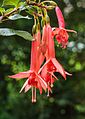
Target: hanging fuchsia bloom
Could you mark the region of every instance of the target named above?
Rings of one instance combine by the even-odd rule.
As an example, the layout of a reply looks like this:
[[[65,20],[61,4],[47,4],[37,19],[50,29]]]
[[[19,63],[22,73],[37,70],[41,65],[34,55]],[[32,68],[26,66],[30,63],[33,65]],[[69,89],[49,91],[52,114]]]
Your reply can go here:
[[[32,102],[36,102],[36,88],[38,88],[40,92],[40,94],[42,94],[42,90],[43,88],[46,92],[47,86],[47,84],[46,83],[37,72],[38,72],[39,69],[41,64],[39,56],[40,56],[40,53],[38,47],[39,49],[40,41],[40,32],[36,32],[38,33],[34,35],[34,37],[35,41],[32,41],[31,56],[31,63],[30,70],[25,72],[21,72],[17,74],[10,76],[8,77],[12,78],[16,78],[19,79],[23,78],[27,78],[27,79],[20,91],[21,93],[23,89],[24,90],[25,90],[26,93],[29,89],[33,88],[32,89]]]
[[[63,48],[67,48],[66,47],[68,43],[68,40],[69,36],[67,32],[72,32],[76,33],[76,31],[72,30],[65,29],[65,23],[63,15],[59,7],[57,5],[55,9],[58,20],[59,28],[55,28],[55,31],[54,29],[53,33],[57,40],[59,44],[61,44]]]
[[[45,27],[47,28],[45,30],[47,31],[46,34],[45,38],[46,37],[45,39],[48,44],[47,45],[47,50],[45,55],[46,57],[46,62],[41,68],[38,73],[42,72],[41,73],[41,75],[42,77],[49,86],[52,86],[54,82],[54,79],[58,80],[57,79],[57,77],[52,73],[57,72],[59,72],[64,78],[65,79],[66,79],[66,75],[67,73],[58,61],[56,60],[55,55],[54,40],[53,41],[52,29],[50,25],[51,24],[47,24]],[[48,90],[48,97],[49,95],[49,88]]]
[[[61,44],[63,48],[67,48],[66,47],[68,43],[68,39],[69,37],[68,32],[73,32],[77,33],[73,30],[69,30],[65,29],[65,22],[61,11],[58,6],[55,9],[58,20],[59,28],[55,28],[53,31],[52,29],[49,22],[50,21],[48,16],[47,13],[44,13],[44,16],[42,18],[45,22],[44,26],[42,30],[43,30],[42,35],[42,39],[41,36],[39,25],[39,19],[37,17],[33,17],[35,18],[35,25],[33,27],[33,37],[34,41],[32,41],[31,54],[31,61],[30,70],[29,70],[25,72],[21,72],[17,74],[8,77],[13,78],[21,79],[23,78],[27,78],[27,79],[21,89],[20,91],[21,93],[24,89],[24,92],[30,91],[28,90],[32,89],[32,102],[36,102],[36,89],[39,89],[41,95],[43,89],[48,91],[48,94],[47,94],[49,97],[49,93],[53,91],[51,89],[56,79],[57,81],[58,79],[54,74],[54,72],[56,72],[60,73],[62,77],[66,80],[66,75],[72,75],[67,72],[66,72],[62,66],[58,61],[55,56],[54,35],[57,40],[59,44]],[[43,63],[46,59],[46,61],[43,65]]]
[[[52,34],[52,29],[49,23],[48,25],[47,23],[46,28],[47,28],[46,39],[47,41],[46,42],[48,43],[46,57],[46,62],[42,67],[41,69],[46,65],[48,64],[47,68],[49,72],[53,71],[53,72],[57,71],[58,72],[66,79],[65,71],[64,70],[60,64],[60,62],[59,64],[55,57],[55,53],[54,42]],[[57,70],[56,71],[56,69],[57,69]]]

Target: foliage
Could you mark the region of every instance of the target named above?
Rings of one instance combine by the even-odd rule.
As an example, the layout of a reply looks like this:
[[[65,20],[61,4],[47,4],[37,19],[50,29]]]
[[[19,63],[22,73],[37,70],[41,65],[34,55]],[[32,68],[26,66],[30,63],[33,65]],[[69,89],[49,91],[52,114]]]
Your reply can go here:
[[[85,19],[84,21],[85,16],[84,11],[85,11],[85,7],[83,1],[84,0],[80,0],[74,1],[75,0],[70,0],[67,2],[66,0],[62,1],[58,0],[58,3],[63,10],[63,12],[65,16],[67,27],[68,28],[77,30],[78,33],[77,36],[73,34],[70,38],[67,50],[63,50],[59,47],[55,47],[56,49],[57,58],[62,62],[63,62],[63,66],[70,72],[72,73],[72,77],[67,77],[67,81],[63,81],[62,77],[58,74],[56,74],[60,80],[56,82],[56,83],[53,89],[53,93],[51,94],[50,98],[46,98],[46,96],[45,95],[39,96],[39,92],[37,92],[38,98],[38,100],[36,104],[31,104],[30,97],[31,99],[31,92],[29,92],[24,95],[25,94],[20,94],[18,93],[23,84],[24,80],[20,81],[16,81],[8,78],[8,75],[22,71],[26,70],[29,68],[30,58],[30,42],[26,41],[22,38],[18,36],[4,37],[0,36],[0,89],[0,119],[28,119],[26,118],[35,119],[50,119],[54,118],[61,119],[63,118],[68,119],[75,119],[73,118],[80,119],[84,119],[85,117],[85,92],[84,94],[85,86],[85,34]],[[20,19],[20,18],[15,21],[10,21],[10,20],[0,23],[0,27],[6,28],[19,29],[27,31],[31,33],[32,23],[33,25],[33,21],[31,18],[28,22],[28,19]],[[51,22],[52,26],[56,26],[56,19],[54,14],[53,11],[48,13],[51,17]],[[0,12],[1,14],[5,13],[8,9],[4,10],[4,6],[3,8],[0,8]],[[13,4],[12,8],[19,6],[18,1],[17,2],[13,3]],[[10,2],[7,3],[3,2],[3,6],[9,4],[10,6]],[[21,15],[26,14],[24,10],[21,14]],[[57,42],[56,45],[58,46]]]
[[[27,33],[29,32],[17,30],[5,28],[1,28],[0,31],[0,35],[5,36],[9,36],[16,35],[20,36],[26,40],[31,40],[31,42],[33,38],[32,38],[31,34]]]

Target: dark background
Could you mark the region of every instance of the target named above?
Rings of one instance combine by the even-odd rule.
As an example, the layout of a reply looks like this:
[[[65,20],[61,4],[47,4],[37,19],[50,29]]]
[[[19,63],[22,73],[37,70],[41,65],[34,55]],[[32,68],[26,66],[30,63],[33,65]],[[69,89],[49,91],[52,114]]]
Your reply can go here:
[[[83,0],[55,0],[58,4],[60,8],[61,8],[65,18],[66,24],[66,28],[75,30],[78,32],[76,36],[74,33],[70,33],[69,43],[67,49],[62,50],[59,46],[57,48],[57,43],[55,40],[56,44],[55,46],[56,52],[56,56],[58,60],[64,67],[67,71],[73,73],[72,77],[67,76],[67,80],[65,81],[59,74],[55,74],[60,79],[54,83],[53,92],[49,98],[47,98],[45,93],[43,91],[43,95],[40,95],[38,91],[37,92],[37,103],[33,104],[31,102],[31,91],[30,91],[25,94],[24,93],[20,94],[19,95],[19,91],[26,79],[20,80],[22,81],[17,81],[13,79],[8,78],[8,75],[14,74],[19,72],[21,71],[25,71],[29,69],[30,59],[30,46],[31,42],[30,41],[26,41],[22,38],[17,36],[9,37],[4,37],[0,36],[0,119],[63,119],[85,119],[85,1]],[[31,33],[32,26],[33,24],[33,20],[27,20],[23,19],[21,20],[11,21],[9,20],[4,22],[0,24],[0,27],[8,28],[12,28],[16,29],[29,31]],[[57,21],[56,17],[55,12],[53,9],[49,14],[51,18],[51,25],[53,26],[57,26]],[[2,0],[0,0],[0,3],[2,3]]]

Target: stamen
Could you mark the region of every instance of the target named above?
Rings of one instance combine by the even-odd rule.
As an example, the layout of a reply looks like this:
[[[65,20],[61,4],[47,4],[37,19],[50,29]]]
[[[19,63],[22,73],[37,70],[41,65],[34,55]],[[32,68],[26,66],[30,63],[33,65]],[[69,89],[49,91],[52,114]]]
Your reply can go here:
[[[52,78],[52,74],[51,77],[50,86],[53,87]]]
[[[71,76],[73,75],[65,71],[66,76],[67,75]]]
[[[50,92],[48,88],[47,93],[47,97],[51,96],[50,95]],[[48,85],[49,87],[49,83],[48,81]]]
[[[36,101],[36,88],[32,86],[32,103],[35,103]]]
[[[78,33],[74,30],[72,30],[66,29],[67,32],[72,32],[77,34]]]

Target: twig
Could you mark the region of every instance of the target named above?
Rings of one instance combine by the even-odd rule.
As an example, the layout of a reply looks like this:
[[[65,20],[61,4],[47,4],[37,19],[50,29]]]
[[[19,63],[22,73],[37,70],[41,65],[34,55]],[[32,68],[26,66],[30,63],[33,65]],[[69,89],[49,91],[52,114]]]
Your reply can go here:
[[[6,19],[8,19],[6,18],[13,14],[19,11],[20,7],[18,8],[14,8],[12,11],[1,16],[0,17],[0,21],[4,21]],[[31,5],[34,6],[32,5],[37,6],[38,6],[38,7],[47,9],[47,6],[44,6],[39,3],[31,2],[29,4],[29,0],[28,2],[25,3],[29,6]]]
[[[11,12],[8,13],[3,15],[4,16],[0,16],[0,21],[3,21],[3,19],[8,17],[16,12],[18,12],[19,8],[16,9],[15,7]]]

